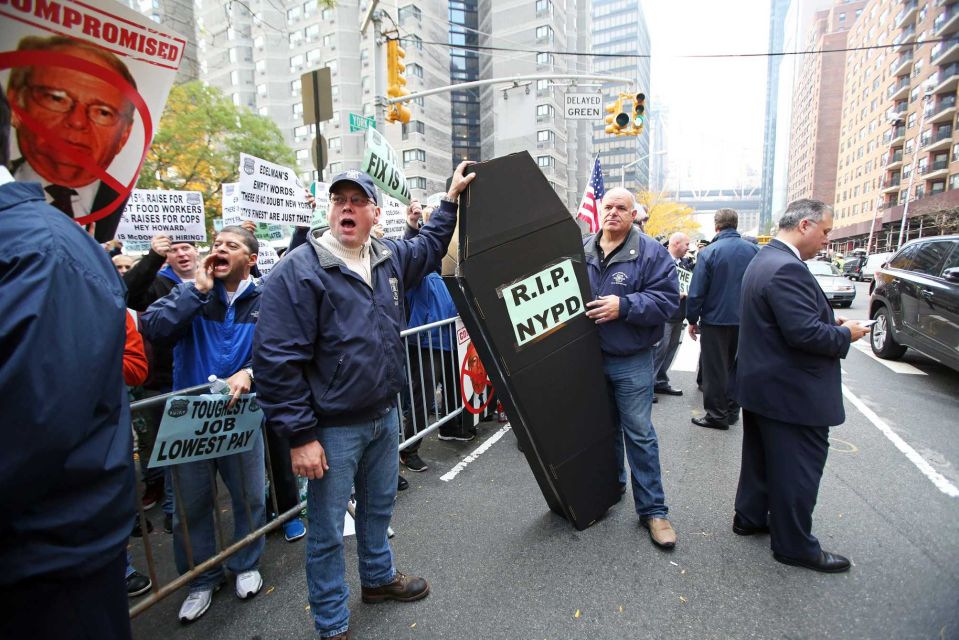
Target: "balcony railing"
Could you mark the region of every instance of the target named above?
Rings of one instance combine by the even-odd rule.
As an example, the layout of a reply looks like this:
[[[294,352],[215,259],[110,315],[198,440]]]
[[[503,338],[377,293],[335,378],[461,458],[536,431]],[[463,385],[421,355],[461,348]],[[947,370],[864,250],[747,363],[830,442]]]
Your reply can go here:
[[[935,77],[936,78],[935,83],[940,84],[954,76],[959,75],[959,63],[954,63],[941,69]]]
[[[941,159],[935,161],[929,166],[924,170],[919,172],[922,175],[936,171],[940,171],[948,168],[949,163],[949,159]]]
[[[910,80],[908,76],[904,77],[898,82],[890,86],[887,92],[887,98],[891,98],[895,94],[905,88],[908,88],[910,85]],[[901,111],[905,111],[904,107]]]
[[[959,13],[959,6],[953,4],[946,8],[946,10],[935,19],[933,26],[934,32],[938,32],[943,26]]]
[[[902,150],[898,150],[888,156],[887,157],[887,164],[892,164],[896,163],[901,162],[903,158],[903,154]]]
[[[901,179],[899,175],[889,178],[884,179],[882,185],[883,189],[899,186],[901,183]]]
[[[918,4],[917,0],[908,0],[904,5],[903,9],[897,14],[896,19],[897,26],[910,12],[914,11],[918,8]]]
[[[920,146],[926,146],[952,137],[952,127],[944,127],[937,130],[934,134],[931,132],[924,133],[920,138]]]

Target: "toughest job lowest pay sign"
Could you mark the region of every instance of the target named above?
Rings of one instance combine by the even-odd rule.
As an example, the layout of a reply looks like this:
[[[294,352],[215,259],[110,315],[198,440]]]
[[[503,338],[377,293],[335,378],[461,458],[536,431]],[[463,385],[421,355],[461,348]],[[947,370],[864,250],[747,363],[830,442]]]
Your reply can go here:
[[[197,396],[175,396],[167,400],[153,452],[148,466],[153,468],[215,458],[247,451],[255,445],[263,415],[255,399],[255,394],[242,394],[232,408],[226,407],[232,397],[221,394],[206,394]]]

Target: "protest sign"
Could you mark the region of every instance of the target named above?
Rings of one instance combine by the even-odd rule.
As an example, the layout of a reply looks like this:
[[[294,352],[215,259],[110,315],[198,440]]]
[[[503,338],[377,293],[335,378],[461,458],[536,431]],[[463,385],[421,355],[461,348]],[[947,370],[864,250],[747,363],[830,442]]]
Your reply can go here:
[[[571,319],[585,312],[579,284],[570,259],[566,259],[511,284],[502,287],[499,292],[505,303],[516,341],[516,346],[521,347],[531,341],[542,337]]]
[[[151,238],[157,235],[167,235],[173,242],[180,241],[207,242],[202,193],[187,191],[169,191],[135,189],[131,194],[122,213],[115,237],[121,241],[130,241],[149,242]]]
[[[692,271],[682,268],[677,269],[679,280],[680,293],[684,295],[688,295],[690,285],[693,274]]]
[[[434,209],[439,207],[441,202],[442,198],[448,194],[445,192],[438,192],[428,196],[426,201],[426,205]]]
[[[239,213],[242,219],[284,224],[308,225],[313,218],[313,210],[306,197],[306,191],[296,174],[292,169],[242,153],[240,157],[239,186]]]
[[[272,269],[280,258],[274,248],[265,242],[260,242],[257,264],[261,276],[266,276]]]
[[[196,396],[175,396],[167,399],[158,434],[148,467],[153,468],[221,457],[250,450],[254,446],[259,435],[263,414],[256,402],[255,394],[242,394],[232,409],[226,406],[232,397],[222,394],[207,394]]]
[[[310,225],[311,228],[325,227],[329,226],[328,218],[329,202],[329,184],[325,182],[320,182],[314,181],[311,185],[311,192],[315,199],[315,207]]]
[[[0,54],[0,78],[10,105],[14,133],[10,137],[11,170],[16,180],[48,183],[47,200],[83,225],[97,224],[89,229],[101,243],[112,239],[157,127],[168,95],[183,57],[186,40],[168,28],[113,0],[88,0],[84,2],[0,2],[3,42]],[[85,119],[83,126],[57,112],[65,95],[70,98],[70,111]],[[72,111],[79,104],[86,108],[85,113]]]
[[[242,222],[239,209],[239,183],[224,183],[221,185],[222,189],[221,205],[222,209],[222,217],[224,226],[240,225]]]
[[[382,227],[384,231],[384,237],[394,239],[402,239],[404,235],[406,224],[406,206],[396,199],[389,196],[384,196],[379,219],[379,223]]]
[[[363,164],[363,170],[368,174],[375,184],[388,194],[396,198],[403,204],[409,204],[411,200],[409,187],[401,167],[400,159],[386,139],[376,129],[368,129],[366,139],[366,146]]]
[[[223,228],[225,226],[222,218],[215,218],[212,220],[214,231],[218,234]]]

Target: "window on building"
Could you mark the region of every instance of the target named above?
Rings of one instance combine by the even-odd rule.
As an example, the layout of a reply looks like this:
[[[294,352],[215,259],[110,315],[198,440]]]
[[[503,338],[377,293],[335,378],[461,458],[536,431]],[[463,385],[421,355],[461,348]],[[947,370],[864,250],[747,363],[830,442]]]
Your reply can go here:
[[[296,152],[296,159],[298,163],[305,163],[310,161],[310,149],[298,149]]]
[[[409,20],[419,21],[421,18],[421,11],[415,4],[410,4],[399,8],[398,13],[399,22],[402,26]]]
[[[536,88],[537,92],[541,92],[548,91],[551,85],[550,80],[541,79],[536,81]]]
[[[321,61],[321,53],[320,49],[315,48],[309,50],[306,55],[306,61],[310,67],[314,67],[319,65]]]
[[[538,166],[543,167],[548,167],[553,165],[553,158],[550,156],[537,156],[537,162]]]
[[[321,13],[321,18],[326,22],[332,22],[335,18],[335,13],[333,8],[329,7],[323,9]]]
[[[536,0],[535,7],[537,15],[546,14],[552,15],[552,4],[551,0]]]
[[[539,117],[545,117],[552,116],[554,112],[553,106],[546,104],[542,105],[537,105],[536,110],[536,115]]]
[[[318,2],[315,0],[308,0],[303,3],[303,13],[304,17],[312,16],[318,9]]]
[[[267,96],[267,83],[262,83],[257,85],[256,86],[256,92],[258,96],[263,97]]]
[[[298,102],[292,105],[292,113],[295,118],[301,118],[303,111],[303,107],[302,103]]]
[[[543,52],[539,52],[536,56],[536,60],[537,64],[542,65],[553,65],[553,55],[549,53]]]
[[[403,151],[403,161],[405,166],[413,162],[426,162],[426,155],[425,150],[419,149],[411,149]]]
[[[266,71],[267,64],[265,60],[257,60],[255,64],[255,68],[258,73],[265,73]]]
[[[422,50],[423,46],[422,39],[414,34],[400,40],[404,47],[411,48],[418,50]]]
[[[402,131],[403,139],[406,139],[411,133],[425,134],[425,124],[421,121],[414,120],[407,123],[402,124]]]
[[[263,35],[259,35],[254,38],[253,42],[254,46],[261,50],[265,46],[265,38]]]
[[[269,111],[268,107],[264,106],[262,106],[257,109],[257,112],[260,116],[267,117],[269,116]]]
[[[306,27],[305,31],[305,35],[307,42],[313,42],[319,37],[320,33],[320,24],[313,24]]]
[[[538,41],[552,41],[553,33],[552,28],[547,25],[543,25],[536,28],[536,37]]]
[[[554,138],[554,133],[549,130],[539,130],[537,133],[537,142],[551,142]]]
[[[338,152],[341,151],[341,137],[331,137],[327,139],[328,151],[334,151]]]
[[[426,190],[427,185],[425,177],[411,177],[406,180],[410,189]]]
[[[324,47],[331,48],[335,48],[335,34],[330,34],[323,36],[322,43]]]

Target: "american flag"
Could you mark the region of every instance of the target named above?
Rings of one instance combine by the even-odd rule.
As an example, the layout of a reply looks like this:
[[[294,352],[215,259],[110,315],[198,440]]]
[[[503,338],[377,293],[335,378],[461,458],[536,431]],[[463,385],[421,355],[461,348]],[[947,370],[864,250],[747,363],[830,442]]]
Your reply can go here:
[[[582,200],[577,213],[577,218],[584,220],[587,224],[591,233],[597,232],[600,228],[599,205],[605,193],[603,176],[599,159],[596,158],[593,171],[589,181],[585,188]]]

